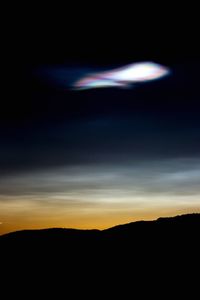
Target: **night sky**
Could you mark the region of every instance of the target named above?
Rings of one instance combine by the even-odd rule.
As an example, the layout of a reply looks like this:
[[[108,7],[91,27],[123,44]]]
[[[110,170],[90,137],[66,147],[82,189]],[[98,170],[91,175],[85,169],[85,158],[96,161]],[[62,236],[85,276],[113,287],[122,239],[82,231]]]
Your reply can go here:
[[[124,36],[120,33],[105,37],[97,33],[95,37],[69,36],[65,39],[61,35],[46,33],[36,37],[30,34],[28,38],[22,37],[13,42],[14,48],[10,47],[8,71],[5,77],[6,81],[1,96],[0,125],[0,233],[21,229],[55,227],[94,228],[104,228],[114,225],[142,219],[152,219],[162,216],[169,216],[183,213],[200,212],[200,101],[199,79],[200,61],[196,42],[184,39],[173,42],[166,35],[134,37],[131,42],[130,35]],[[141,84],[128,89],[107,88],[76,91],[68,89],[70,82],[83,76],[88,69],[99,70],[107,70],[140,61],[153,61],[170,68],[171,74],[159,80]]]

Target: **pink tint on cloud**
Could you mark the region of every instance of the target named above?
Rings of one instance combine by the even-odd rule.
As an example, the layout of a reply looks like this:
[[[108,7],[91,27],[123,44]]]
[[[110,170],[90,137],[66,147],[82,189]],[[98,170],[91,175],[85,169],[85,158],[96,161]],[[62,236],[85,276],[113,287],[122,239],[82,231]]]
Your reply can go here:
[[[168,68],[153,62],[142,62],[140,63],[136,63],[132,64],[119,68],[109,71],[102,72],[91,74],[87,74],[82,78],[75,82],[74,87],[76,89],[84,89],[112,87],[124,87],[128,86],[132,83],[139,83],[148,81],[158,79],[165,76],[169,74],[170,72]]]

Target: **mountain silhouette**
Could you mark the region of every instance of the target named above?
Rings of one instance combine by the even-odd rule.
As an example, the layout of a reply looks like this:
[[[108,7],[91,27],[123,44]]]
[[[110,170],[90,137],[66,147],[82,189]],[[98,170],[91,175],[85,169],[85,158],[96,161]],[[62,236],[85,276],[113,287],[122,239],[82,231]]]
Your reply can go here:
[[[47,295],[51,295],[51,286],[58,287],[57,293],[63,287],[65,293],[71,289],[74,296],[86,290],[92,294],[93,287],[100,296],[101,290],[105,296],[106,289],[117,295],[116,291],[121,287],[124,291],[135,292],[138,288],[141,296],[146,288],[158,290],[158,286],[166,292],[169,288],[178,290],[188,286],[194,285],[198,286],[198,277],[200,250],[199,236],[200,230],[200,214],[189,214],[166,218],[160,218],[154,221],[140,221],[117,226],[104,230],[82,230],[57,228],[37,230],[26,230],[10,233],[0,236],[1,272],[9,283],[12,279],[20,285],[26,285],[31,289],[39,289],[32,283],[39,280],[40,285]],[[49,284],[44,284],[45,279]]]
[[[24,242],[33,243],[39,243],[51,246],[56,242],[56,243],[68,246],[74,246],[67,243],[80,243],[84,242],[84,244],[91,242],[103,243],[116,242],[125,242],[132,244],[147,242],[151,239],[155,239],[159,242],[169,242],[180,243],[186,241],[192,241],[196,236],[200,228],[200,213],[196,213],[192,214],[188,214],[165,218],[158,218],[157,220],[149,221],[138,221],[115,226],[104,230],[99,230],[95,229],[91,230],[87,230],[62,228],[36,229],[37,230],[25,230],[8,233],[0,236],[0,242],[2,247],[8,245],[9,243],[21,246]]]

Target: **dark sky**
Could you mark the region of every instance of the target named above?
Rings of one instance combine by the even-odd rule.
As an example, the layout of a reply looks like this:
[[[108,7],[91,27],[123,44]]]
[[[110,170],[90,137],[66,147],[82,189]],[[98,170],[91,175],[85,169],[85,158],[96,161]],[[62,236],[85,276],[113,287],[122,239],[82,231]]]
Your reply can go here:
[[[133,46],[126,51],[121,44],[115,49],[115,44],[109,49],[107,54],[100,49],[93,52],[89,45],[81,50],[75,43],[74,55],[71,55],[72,50],[63,54],[63,48],[61,53],[52,51],[44,57],[44,49],[38,54],[22,58],[22,66],[15,69],[7,82],[10,86],[8,92],[4,94],[1,109],[1,154],[0,158],[1,174],[20,171],[24,169],[33,169],[73,163],[74,162],[87,163],[117,160],[119,155],[122,161],[130,157],[136,159],[144,159],[156,157],[198,156],[200,142],[198,135],[200,126],[199,115],[199,61],[194,52],[184,52],[184,48],[177,48],[173,56],[172,51],[164,51],[163,47],[158,51],[154,43],[145,51],[145,44],[137,45],[135,52]],[[113,67],[122,65],[122,59],[126,63],[148,60],[152,60],[170,67],[173,72],[170,76],[159,81],[144,84],[130,90],[110,89],[93,90],[77,92],[72,91],[59,84],[59,80],[47,82],[45,75],[39,76],[41,68],[51,69],[51,73],[58,73],[63,69],[73,69],[74,71],[68,74],[76,75],[76,69],[79,76],[80,70],[89,66],[94,68],[101,67],[109,69]],[[115,53],[112,57],[111,49]],[[78,57],[77,46],[80,52]],[[90,51],[92,56],[89,62]],[[178,57],[178,49],[181,57]]]
[[[197,40],[189,35],[184,37],[174,34],[173,38],[165,33],[155,33],[152,29],[144,35],[142,31],[119,32],[103,34],[83,34],[87,29],[69,34],[45,32],[20,36],[10,41],[8,65],[1,97],[0,126],[0,184],[1,226],[5,226],[2,232],[17,228],[61,225],[79,227],[104,227],[111,224],[107,221],[110,217],[113,223],[154,216],[161,214],[198,210],[200,206],[198,198],[200,194],[200,120],[199,116],[200,106],[199,76],[200,62]],[[60,70],[68,70],[68,74],[74,78],[88,68],[96,69],[101,68],[108,69],[139,61],[153,61],[171,68],[171,75],[158,81],[142,84],[132,89],[104,89],[80,91],[72,91],[59,82]],[[55,80],[49,80],[41,70],[50,70],[55,76]],[[51,209],[59,211],[63,209],[66,214],[56,216]],[[38,211],[50,211],[48,216],[33,209],[36,202]],[[34,216],[29,223],[30,216]],[[23,222],[18,222],[21,217]]]

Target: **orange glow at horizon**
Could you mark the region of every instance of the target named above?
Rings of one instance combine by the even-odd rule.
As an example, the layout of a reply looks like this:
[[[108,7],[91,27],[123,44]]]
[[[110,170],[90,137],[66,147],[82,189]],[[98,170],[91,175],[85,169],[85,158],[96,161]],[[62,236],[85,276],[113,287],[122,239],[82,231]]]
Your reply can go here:
[[[153,220],[162,217],[167,217],[189,213],[200,212],[200,207],[192,207],[156,208],[158,209],[153,208],[145,210],[144,208],[140,209],[128,209],[127,207],[123,208],[122,207],[117,207],[87,210],[72,210],[68,212],[60,208],[56,209],[43,209],[40,211],[23,210],[15,209],[7,210],[4,206],[4,210],[0,209],[0,235],[10,232],[21,230],[30,229],[57,228],[93,229],[105,229],[117,225],[142,220]]]
[[[142,164],[141,162],[122,166],[80,166],[57,169],[50,171],[42,171],[9,176],[2,178],[0,186],[0,234],[16,230],[58,227],[88,229],[102,229],[111,227],[120,224],[141,220],[149,220],[183,214],[200,212],[200,160],[191,159],[169,159],[167,160],[146,162]]]

